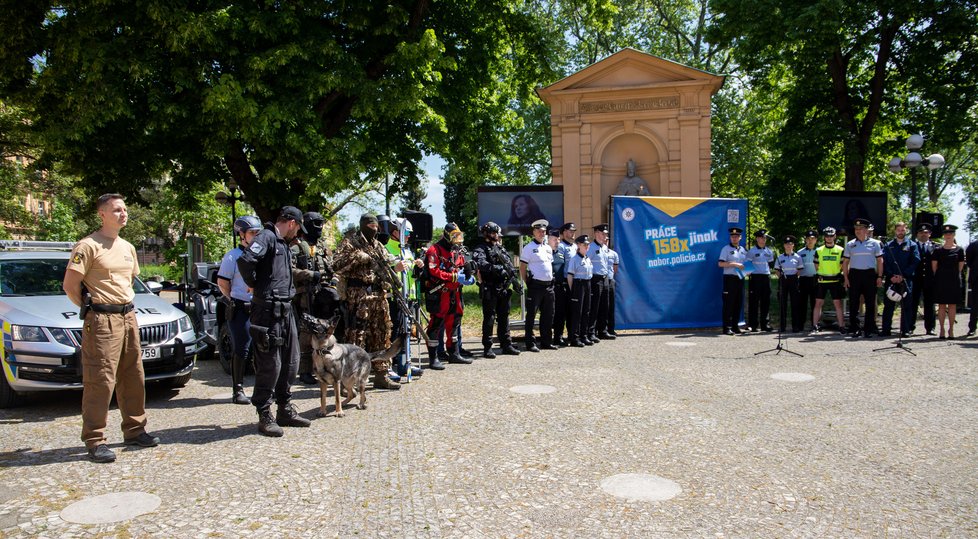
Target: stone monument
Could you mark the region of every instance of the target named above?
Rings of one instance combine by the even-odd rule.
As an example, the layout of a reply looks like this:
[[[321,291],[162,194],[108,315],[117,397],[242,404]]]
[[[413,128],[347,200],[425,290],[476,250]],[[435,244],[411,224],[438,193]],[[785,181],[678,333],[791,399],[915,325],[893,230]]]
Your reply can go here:
[[[626,168],[626,176],[620,181],[616,190],[615,195],[633,196],[647,196],[651,194],[647,184],[641,177],[636,176],[636,165],[634,159],[629,159]]]

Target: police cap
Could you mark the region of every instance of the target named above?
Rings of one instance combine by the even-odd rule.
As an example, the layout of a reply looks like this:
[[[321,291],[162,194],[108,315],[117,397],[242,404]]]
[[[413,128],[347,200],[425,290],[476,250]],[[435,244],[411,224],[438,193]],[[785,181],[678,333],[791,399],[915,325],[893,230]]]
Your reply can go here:
[[[805,236],[806,238],[813,237],[817,238],[818,236],[818,232],[814,229],[810,229],[806,231]]]
[[[732,235],[742,235],[744,230],[738,227],[732,227],[728,229],[729,234]]]
[[[853,221],[854,228],[871,228],[872,226],[871,221],[865,218],[858,218]]]
[[[581,244],[586,244],[590,243],[590,239],[588,235],[585,234],[578,236],[575,240],[576,243]]]
[[[556,228],[552,228],[548,230],[548,235],[550,236],[559,238],[560,237],[560,233],[559,229]]]
[[[932,225],[929,223],[919,223],[916,230],[918,232],[926,231],[927,232],[931,232],[932,230]]]
[[[796,237],[792,235],[786,235],[783,242],[785,244],[794,244],[796,241]]]
[[[593,230],[597,232],[602,232],[606,233],[609,232],[609,225],[605,223],[604,223],[593,226]]]
[[[569,223],[564,223],[560,228],[559,230],[561,233],[567,230],[574,231],[578,230],[574,222],[567,222]]]
[[[759,229],[755,232],[754,236],[755,238],[765,236],[767,235],[767,230],[765,229]]]
[[[955,234],[958,227],[954,225],[944,225],[942,228],[942,234]]]
[[[547,230],[549,226],[549,222],[545,219],[538,219],[531,224],[532,228],[535,229]]]

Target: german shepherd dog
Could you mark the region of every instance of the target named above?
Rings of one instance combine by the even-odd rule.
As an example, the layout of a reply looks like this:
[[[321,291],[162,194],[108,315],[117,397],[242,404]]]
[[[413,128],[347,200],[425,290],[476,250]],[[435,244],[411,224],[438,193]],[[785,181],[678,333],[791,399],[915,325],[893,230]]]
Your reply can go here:
[[[400,352],[401,339],[396,340],[389,349],[379,352],[369,353],[359,346],[348,344],[338,344],[332,333],[335,328],[336,319],[325,321],[304,314],[304,320],[312,335],[311,343],[313,367],[320,386],[320,408],[318,414],[321,418],[326,416],[326,396],[328,387],[332,386],[335,399],[335,417],[344,417],[343,407],[354,399],[359,391],[360,398],[357,409],[366,409],[366,384],[372,369],[372,362],[378,360],[388,361]],[[347,395],[345,400],[340,401],[341,387]]]

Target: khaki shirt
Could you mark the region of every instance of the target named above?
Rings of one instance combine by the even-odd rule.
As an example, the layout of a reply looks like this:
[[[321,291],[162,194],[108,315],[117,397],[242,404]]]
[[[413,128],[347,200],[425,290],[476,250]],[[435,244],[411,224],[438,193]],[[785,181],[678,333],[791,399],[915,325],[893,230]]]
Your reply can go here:
[[[123,304],[131,302],[135,295],[131,280],[140,273],[134,246],[122,238],[111,239],[97,231],[77,242],[73,250],[66,269],[83,274],[83,283],[91,295],[93,303],[102,304]]]

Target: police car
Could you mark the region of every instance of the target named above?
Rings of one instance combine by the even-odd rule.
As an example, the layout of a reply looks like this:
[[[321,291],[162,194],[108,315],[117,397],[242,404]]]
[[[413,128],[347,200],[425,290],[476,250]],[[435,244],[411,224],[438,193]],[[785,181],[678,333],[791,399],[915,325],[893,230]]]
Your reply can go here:
[[[73,243],[5,240],[0,242],[0,323],[2,327],[2,341],[0,345],[0,409],[16,405],[22,393],[37,391],[78,389],[82,387],[80,351],[83,322],[78,318],[78,309],[68,298],[61,286]],[[146,381],[161,381],[173,387],[183,387],[190,379],[196,357],[206,346],[187,315],[157,295],[162,286],[157,283],[146,284],[136,278],[132,284],[136,293],[134,301],[140,336]]]

